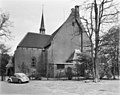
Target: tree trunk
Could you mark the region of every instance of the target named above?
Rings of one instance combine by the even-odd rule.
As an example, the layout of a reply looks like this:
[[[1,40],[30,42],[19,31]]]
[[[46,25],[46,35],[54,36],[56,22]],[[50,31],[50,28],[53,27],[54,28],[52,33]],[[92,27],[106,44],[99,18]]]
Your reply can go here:
[[[98,50],[99,38],[98,31],[96,31],[95,35],[96,33],[96,39],[95,37],[96,41],[95,46],[96,46],[95,49],[95,62],[94,60],[95,66],[95,82],[98,82],[99,81],[99,77],[98,66]]]
[[[91,55],[93,67],[92,65],[93,78],[93,82],[95,78],[95,69],[94,58],[93,53],[94,55],[93,50],[94,52],[93,47],[92,39],[90,37],[91,49]]]
[[[95,18],[95,61],[94,59],[95,67],[95,80],[93,81],[98,82],[99,78],[98,67],[98,48],[99,40],[99,36],[98,23],[99,23],[98,20],[98,9],[97,5],[96,0],[94,0],[94,4]]]
[[[118,71],[117,70],[118,74],[118,80],[119,78],[119,43],[118,41],[117,52],[117,69]]]

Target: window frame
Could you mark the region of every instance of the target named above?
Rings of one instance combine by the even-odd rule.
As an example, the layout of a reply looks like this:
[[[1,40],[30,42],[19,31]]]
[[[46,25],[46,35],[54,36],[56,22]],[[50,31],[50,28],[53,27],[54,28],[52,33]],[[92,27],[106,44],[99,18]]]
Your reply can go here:
[[[60,69],[64,69],[65,68],[65,64],[57,64],[57,69],[59,70]]]
[[[36,57],[32,57],[31,60],[31,67],[36,67]]]

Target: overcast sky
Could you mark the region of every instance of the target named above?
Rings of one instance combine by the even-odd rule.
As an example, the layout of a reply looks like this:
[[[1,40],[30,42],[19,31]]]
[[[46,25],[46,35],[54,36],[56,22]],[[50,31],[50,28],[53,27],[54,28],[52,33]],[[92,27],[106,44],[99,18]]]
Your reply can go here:
[[[84,0],[0,0],[0,3],[2,7],[1,9],[5,12],[9,13],[10,15],[10,19],[13,23],[14,21],[13,26],[15,27],[10,28],[12,32],[13,37],[14,35],[14,40],[5,40],[5,42],[7,46],[12,48],[11,50],[12,54],[13,54],[17,46],[24,37],[28,32],[32,32],[39,33],[40,24],[41,22],[42,6],[44,6],[44,18],[45,24],[46,34],[52,34],[66,19],[69,15],[71,11],[71,7],[72,9],[75,5],[82,4]]]

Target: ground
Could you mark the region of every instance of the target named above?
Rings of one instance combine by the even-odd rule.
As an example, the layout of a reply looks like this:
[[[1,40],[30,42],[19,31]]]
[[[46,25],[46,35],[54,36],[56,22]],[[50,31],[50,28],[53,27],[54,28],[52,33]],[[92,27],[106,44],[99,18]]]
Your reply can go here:
[[[31,94],[35,95],[33,94],[44,95],[120,95],[119,88],[120,90],[120,80],[101,80],[100,82],[96,83],[95,83],[91,81],[87,83],[84,82],[86,81],[78,81],[58,80],[52,81],[54,80],[43,80],[39,81],[36,80],[32,81],[28,82],[30,83],[18,84],[12,83],[8,83],[5,81],[0,81],[0,95],[4,94],[5,95],[10,94],[14,95],[12,94],[23,94],[27,95]]]

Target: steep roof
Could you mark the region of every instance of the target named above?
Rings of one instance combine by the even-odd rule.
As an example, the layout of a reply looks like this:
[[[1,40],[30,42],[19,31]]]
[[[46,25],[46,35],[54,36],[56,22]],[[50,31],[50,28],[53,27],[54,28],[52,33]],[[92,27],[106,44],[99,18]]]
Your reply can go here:
[[[47,42],[47,45],[49,45],[55,36],[63,26],[70,18],[70,17],[74,16],[72,14],[72,12],[67,19],[56,31],[52,33],[50,40]]]
[[[28,33],[25,37],[20,43],[18,46],[18,47],[22,47],[37,48],[44,48],[50,45],[51,41],[53,40],[55,36],[63,26],[64,24],[70,21],[72,20],[70,19],[75,19],[75,9],[73,8],[71,13],[65,22],[51,35],[43,35],[36,33]],[[80,27],[83,27],[80,29],[84,29],[82,24],[81,21],[79,21],[80,25]],[[43,19],[43,13],[42,15],[42,21]],[[40,26],[43,27],[45,26]],[[44,21],[43,22],[44,24]]]
[[[76,16],[75,18],[76,12],[75,10],[77,9],[73,8],[72,7],[70,15],[68,17],[64,23],[51,35],[51,39],[49,40],[48,44],[52,41],[55,36],[64,25],[66,23],[72,22],[70,21],[74,19],[75,21]],[[84,32],[85,30],[83,25],[79,17],[79,15],[78,16],[78,20],[77,20],[79,24],[79,27],[82,29],[80,30]],[[79,14],[79,12],[78,10],[77,14]],[[77,25],[78,25],[78,24],[77,23]]]
[[[36,33],[29,33],[31,32],[27,33],[27,34],[23,39],[18,46],[18,47],[22,47],[33,48],[42,48],[46,47],[47,44],[51,36],[49,35],[43,35]]]
[[[13,67],[12,59],[11,58],[6,66],[8,68]]]

